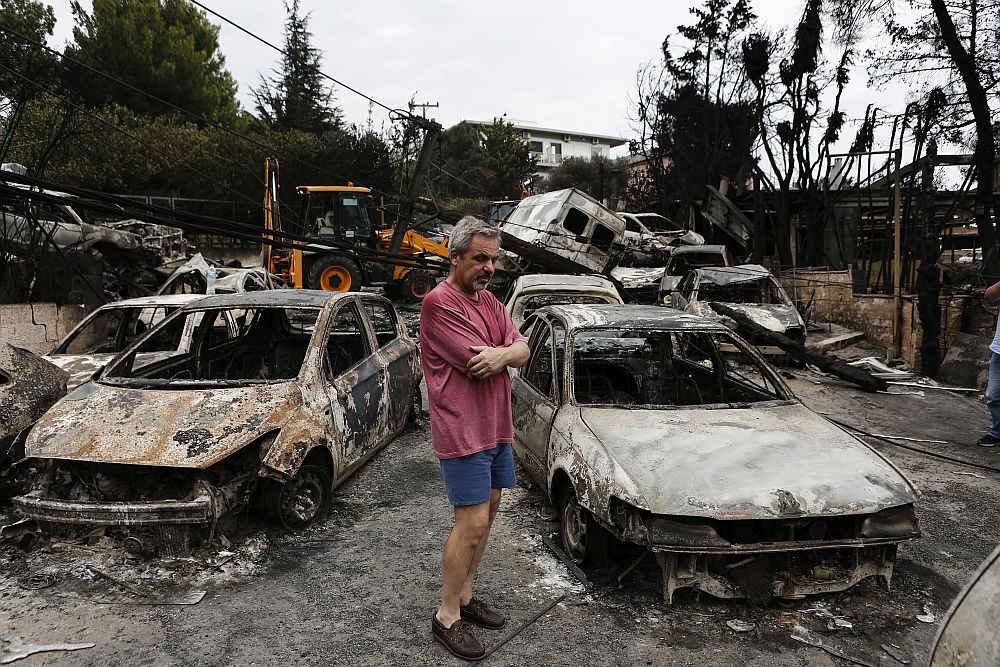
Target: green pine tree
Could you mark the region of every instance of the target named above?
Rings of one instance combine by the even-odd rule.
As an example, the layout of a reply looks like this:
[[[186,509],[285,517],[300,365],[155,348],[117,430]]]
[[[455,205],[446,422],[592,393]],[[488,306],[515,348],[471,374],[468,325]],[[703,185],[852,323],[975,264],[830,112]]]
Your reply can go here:
[[[323,79],[320,68],[322,56],[321,51],[311,45],[312,34],[308,30],[309,15],[300,15],[299,0],[292,0],[291,4],[285,3],[287,15],[285,27],[284,54],[280,70],[275,70],[272,78],[262,78],[261,86],[254,90],[257,114],[273,130],[298,130],[317,133],[340,128],[342,123],[342,113],[335,104],[332,91]]]

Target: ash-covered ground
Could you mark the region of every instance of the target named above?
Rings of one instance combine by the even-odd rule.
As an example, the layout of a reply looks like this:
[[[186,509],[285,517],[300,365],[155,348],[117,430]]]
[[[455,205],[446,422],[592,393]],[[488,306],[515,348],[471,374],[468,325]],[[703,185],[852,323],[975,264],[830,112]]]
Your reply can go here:
[[[438,600],[440,552],[450,526],[450,514],[425,421],[398,438],[337,491],[327,520],[298,535],[251,525],[228,547],[218,545],[189,559],[134,559],[98,533],[69,542],[52,538],[25,552],[10,544],[0,548],[0,634],[18,636],[25,644],[94,643],[93,649],[35,654],[16,664],[145,665],[461,665],[430,638],[429,625]],[[588,593],[541,540],[555,531],[554,511],[523,473],[518,487],[506,495],[481,570],[478,593],[511,619],[504,631],[477,630],[489,648],[500,647],[483,662],[498,665],[831,665],[849,663],[791,638],[794,626],[801,625],[878,665],[903,665],[889,654],[925,665],[937,626],[956,592],[1000,539],[998,474],[874,441],[873,445],[900,467],[923,492],[917,508],[924,538],[901,546],[891,592],[871,579],[846,592],[759,607],[745,601],[724,601],[682,590],[671,607],[662,602],[659,569],[649,557],[619,583],[616,579],[634,558],[585,571],[595,585]],[[792,389],[813,409],[872,433],[944,441],[906,445],[1000,468],[1000,452],[971,445],[988,422],[978,397],[931,389],[899,394],[871,394],[806,371],[785,371]],[[9,509],[0,508],[0,524],[9,523]]]

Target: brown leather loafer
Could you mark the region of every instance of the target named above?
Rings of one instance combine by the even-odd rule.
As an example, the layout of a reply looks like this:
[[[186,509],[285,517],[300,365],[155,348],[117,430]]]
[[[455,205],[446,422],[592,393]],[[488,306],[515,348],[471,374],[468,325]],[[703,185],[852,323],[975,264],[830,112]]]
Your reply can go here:
[[[469,627],[460,619],[455,621],[450,628],[446,628],[437,618],[436,612],[432,619],[432,636],[450,652],[457,657],[472,661],[482,659],[485,655],[485,650],[483,645],[474,635]]]
[[[473,597],[470,601],[468,605],[460,605],[461,618],[466,621],[488,629],[499,629],[505,627],[506,619],[495,611],[491,610],[485,602]]]

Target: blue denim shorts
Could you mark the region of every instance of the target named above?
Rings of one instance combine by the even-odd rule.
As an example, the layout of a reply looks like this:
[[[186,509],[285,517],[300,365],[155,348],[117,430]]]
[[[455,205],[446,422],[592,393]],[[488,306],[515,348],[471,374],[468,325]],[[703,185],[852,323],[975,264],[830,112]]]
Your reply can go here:
[[[511,444],[502,443],[493,448],[466,456],[439,460],[441,469],[450,504],[454,506],[466,506],[480,504],[490,500],[492,489],[510,488],[516,485],[516,479]]]

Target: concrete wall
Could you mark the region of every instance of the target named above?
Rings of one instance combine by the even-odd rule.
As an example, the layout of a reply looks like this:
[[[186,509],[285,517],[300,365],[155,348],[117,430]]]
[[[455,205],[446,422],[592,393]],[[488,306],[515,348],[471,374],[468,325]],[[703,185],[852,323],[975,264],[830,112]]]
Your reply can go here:
[[[53,303],[35,303],[33,304],[0,304],[0,340],[41,355],[50,352],[58,341],[68,333],[88,312],[82,305],[66,305],[60,306]]]
[[[893,296],[877,294],[854,294],[850,270],[797,270],[786,272],[780,280],[793,299],[806,303],[811,302],[811,321],[829,321],[864,332],[869,341],[888,349],[892,346]],[[903,295],[902,300],[902,356],[913,369],[919,366],[922,337],[915,295]],[[942,303],[941,328],[942,355],[946,352],[957,333],[961,330],[968,297],[951,297]]]

